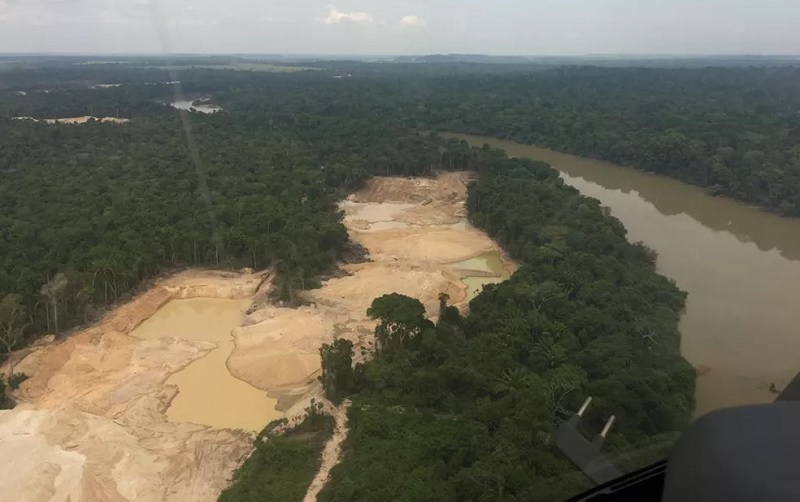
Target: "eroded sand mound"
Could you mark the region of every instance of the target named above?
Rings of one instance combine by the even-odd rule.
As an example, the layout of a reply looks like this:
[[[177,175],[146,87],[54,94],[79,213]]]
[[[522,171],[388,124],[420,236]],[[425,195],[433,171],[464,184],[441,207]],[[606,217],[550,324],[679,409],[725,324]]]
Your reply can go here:
[[[237,345],[228,360],[229,371],[236,377],[246,381],[257,388],[274,392],[300,385],[320,368],[319,348],[322,342],[333,338],[333,326],[325,315],[312,308],[288,309],[269,306],[251,316],[261,321],[256,324],[239,328],[233,332]]]
[[[141,501],[184,500],[213,501],[225,486],[236,465],[251,449],[252,436],[245,432],[166,422],[164,412],[178,390],[165,384],[167,378],[214,348],[216,344],[176,339],[140,340],[127,335],[131,330],[171,299],[212,295],[237,298],[252,296],[263,279],[262,275],[189,272],[163,282],[130,303],[116,310],[97,325],[60,342],[37,348],[17,365],[17,370],[30,375],[16,395],[21,404],[13,410],[0,413],[0,458],[21,459],[7,465],[0,473],[1,500],[26,501],[71,500],[80,501],[136,500]]]
[[[452,205],[465,200],[467,191],[466,184],[471,175],[464,172],[441,173],[437,178],[380,177],[374,177],[367,181],[365,188],[350,196],[356,202],[373,203],[396,202],[405,202],[422,203],[428,201],[446,202]]]
[[[347,198],[354,203],[363,204],[405,203],[414,205],[395,215],[394,220],[409,225],[431,226],[455,224],[465,219],[464,202],[466,198],[468,180],[472,177],[468,172],[443,173],[436,178],[417,178],[379,177],[370,179],[364,188]],[[358,216],[350,219],[354,225],[347,225],[351,228],[359,229],[360,225],[357,224]]]

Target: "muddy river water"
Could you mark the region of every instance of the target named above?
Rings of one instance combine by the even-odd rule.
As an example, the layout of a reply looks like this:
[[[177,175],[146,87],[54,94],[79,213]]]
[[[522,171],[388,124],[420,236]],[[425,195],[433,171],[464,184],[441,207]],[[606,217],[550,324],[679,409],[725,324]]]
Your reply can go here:
[[[776,216],[731,200],[711,197],[700,188],[660,176],[609,163],[582,158],[536,147],[488,138],[454,135],[478,147],[484,144],[503,149],[511,156],[530,158],[547,162],[560,171],[564,180],[585,195],[599,199],[628,229],[630,240],[643,242],[658,253],[658,272],[674,279],[689,295],[680,326],[683,355],[694,365],[709,370],[697,380],[697,414],[721,407],[742,404],[771,402],[775,396],[768,391],[772,382],[780,390],[800,369],[800,220]]]
[[[180,390],[167,411],[167,419],[174,422],[189,422],[221,428],[237,428],[254,431],[259,431],[269,422],[282,416],[275,408],[277,401],[249,384],[233,377],[227,369],[226,362],[234,347],[234,342],[230,332],[241,324],[244,310],[250,305],[250,300],[199,298],[195,299],[172,300],[134,330],[130,335],[146,339],[173,337],[189,340],[215,343],[217,347],[168,379],[167,384],[177,385]]]

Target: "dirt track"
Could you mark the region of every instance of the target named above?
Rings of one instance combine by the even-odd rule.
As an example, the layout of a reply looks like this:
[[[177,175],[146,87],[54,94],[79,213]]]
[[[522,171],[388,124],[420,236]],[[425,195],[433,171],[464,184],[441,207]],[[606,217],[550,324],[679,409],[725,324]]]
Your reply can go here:
[[[37,348],[17,365],[17,370],[31,376],[16,394],[21,403],[15,410],[0,413],[0,458],[20,459],[0,471],[1,500],[28,501],[68,500],[215,501],[241,459],[251,450],[252,436],[247,432],[165,421],[165,411],[178,390],[165,380],[216,346],[212,343],[177,339],[141,340],[127,334],[171,299],[196,297],[219,298],[247,298],[255,296],[265,274],[241,274],[197,271],[180,274],[163,282],[130,303],[115,310],[100,323],[58,343]],[[340,335],[369,347],[374,324],[364,313],[374,298],[394,291],[421,299],[432,317],[437,314],[439,293],[447,293],[455,304],[464,305],[467,289],[458,272],[447,264],[499,249],[486,235],[464,224],[465,173],[450,173],[435,179],[376,178],[342,204],[351,238],[369,249],[371,262],[343,266],[348,276],[329,280],[318,290],[304,292],[311,305],[291,310],[268,305],[246,316],[242,327],[234,330],[235,348],[226,364],[231,374],[279,398],[279,407],[292,419],[302,413],[312,395],[320,399],[318,346]]]
[[[320,492],[327,482],[331,469],[337,465],[341,458],[342,452],[342,446],[347,437],[348,429],[348,421],[347,412],[352,403],[346,399],[340,406],[336,407],[330,406],[327,411],[334,417],[335,421],[334,430],[332,436],[327,443],[322,453],[322,462],[319,470],[309,486],[308,490],[302,502],[315,502]]]

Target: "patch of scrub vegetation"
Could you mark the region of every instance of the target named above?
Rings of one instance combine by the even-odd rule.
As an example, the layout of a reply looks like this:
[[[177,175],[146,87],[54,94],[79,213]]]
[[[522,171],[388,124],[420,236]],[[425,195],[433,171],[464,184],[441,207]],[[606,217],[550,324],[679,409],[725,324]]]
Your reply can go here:
[[[6,391],[6,384],[1,377],[0,380],[0,410],[14,409],[16,403],[14,400],[7,396]]]
[[[17,405],[14,399],[8,395],[8,392],[18,389],[20,384],[29,377],[23,373],[16,373],[9,376],[7,382],[4,380],[3,376],[0,376],[0,410],[12,409]]]
[[[606,450],[625,469],[666,451],[672,439],[689,423],[694,405],[694,370],[681,356],[677,325],[686,295],[669,280],[656,273],[654,253],[641,245],[628,243],[624,227],[595,201],[567,186],[546,163],[508,159],[502,152],[485,149],[474,152],[478,180],[469,186],[467,206],[471,222],[491,235],[522,267],[506,282],[487,286],[470,304],[469,314],[463,317],[442,294],[437,323],[426,318],[424,306],[416,299],[394,293],[375,300],[367,313],[376,321],[374,358],[351,369],[352,347],[338,341],[322,349],[325,391],[337,398],[347,395],[354,402],[349,412],[350,433],[343,447],[343,457],[320,496],[319,501],[448,500],[515,500],[548,501],[566,498],[588,483],[551,441],[557,426],[575,412],[586,397],[593,396],[593,408],[583,419],[588,431],[599,431],[610,414],[618,418]],[[624,458],[619,452],[641,452]]]
[[[233,484],[220,495],[219,502],[301,501],[321,464],[322,452],[334,429],[334,419],[322,411],[322,405],[313,401],[306,411],[306,415],[302,422],[294,427],[286,429],[287,419],[272,421],[258,436],[255,441],[255,450],[252,454],[235,473]]]

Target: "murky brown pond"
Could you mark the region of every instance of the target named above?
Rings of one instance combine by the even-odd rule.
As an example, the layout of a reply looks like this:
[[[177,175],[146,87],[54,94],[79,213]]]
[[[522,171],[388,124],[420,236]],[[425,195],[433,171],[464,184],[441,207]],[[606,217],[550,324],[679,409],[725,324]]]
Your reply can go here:
[[[630,241],[641,241],[658,252],[658,269],[689,293],[686,310],[681,322],[682,352],[693,365],[711,368],[708,373],[697,380],[697,414],[721,407],[742,404],[771,402],[775,396],[768,391],[773,381],[780,390],[800,369],[800,288],[800,220],[780,217],[731,200],[711,197],[700,188],[660,176],[605,162],[586,159],[541,148],[488,138],[452,134],[478,147],[484,144],[503,149],[511,156],[530,158],[547,162],[560,171],[564,180],[585,195],[599,199],[628,229]]]
[[[402,221],[398,221],[395,217],[401,213],[415,207],[417,204],[409,203],[393,203],[389,202],[379,203],[362,203],[347,201],[343,201],[340,206],[353,220],[362,221],[364,226],[362,230],[371,232],[403,228],[407,228],[411,225]]]
[[[489,252],[463,261],[451,264],[451,268],[460,272],[462,276],[462,281],[467,287],[467,301],[469,301],[479,294],[485,285],[498,283],[508,278],[510,275],[503,262],[500,256],[497,252]]]
[[[189,422],[221,428],[237,428],[254,431],[259,431],[271,421],[282,416],[275,408],[277,401],[268,397],[264,392],[232,376],[228,370],[226,362],[234,347],[231,331],[240,325],[244,311],[250,304],[250,300],[239,300],[198,298],[171,301],[133,331],[131,335],[146,339],[174,337],[190,340],[212,342],[218,347],[169,378],[166,383],[177,385],[180,391],[167,410],[167,419],[174,422]]]

